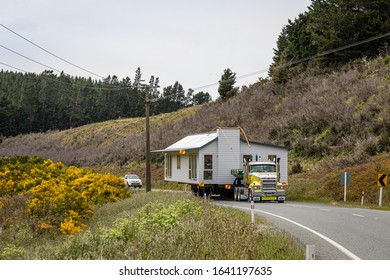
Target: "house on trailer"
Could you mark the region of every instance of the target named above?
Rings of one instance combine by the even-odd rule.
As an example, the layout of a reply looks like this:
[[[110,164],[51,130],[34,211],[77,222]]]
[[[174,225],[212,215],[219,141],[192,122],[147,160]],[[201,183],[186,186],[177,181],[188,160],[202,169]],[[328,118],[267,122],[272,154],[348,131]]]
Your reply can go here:
[[[225,185],[233,184],[235,178],[231,173],[231,169],[242,169],[244,160],[261,161],[273,161],[277,163],[279,172],[279,182],[287,182],[288,164],[288,148],[286,147],[243,140],[240,136],[240,128],[218,128],[215,132],[191,135],[184,138],[164,149],[153,151],[165,153],[164,165],[165,169],[164,176],[165,181],[176,182],[191,185],[193,190],[201,186],[225,187]]]

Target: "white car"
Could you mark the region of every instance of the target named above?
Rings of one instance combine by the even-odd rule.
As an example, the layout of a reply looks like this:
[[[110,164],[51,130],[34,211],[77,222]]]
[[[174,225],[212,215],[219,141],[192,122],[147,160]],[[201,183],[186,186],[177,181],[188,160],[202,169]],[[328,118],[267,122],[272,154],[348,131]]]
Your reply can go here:
[[[124,176],[124,181],[127,187],[136,187],[141,188],[142,186],[142,182],[140,178],[137,175],[133,174],[128,174]]]

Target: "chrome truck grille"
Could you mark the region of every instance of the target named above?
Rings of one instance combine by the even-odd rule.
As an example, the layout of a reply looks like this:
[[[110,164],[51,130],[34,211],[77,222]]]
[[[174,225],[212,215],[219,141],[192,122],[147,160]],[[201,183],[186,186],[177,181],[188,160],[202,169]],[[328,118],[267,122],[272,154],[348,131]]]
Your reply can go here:
[[[276,189],[276,180],[274,179],[263,179],[262,181],[263,185],[263,189]]]

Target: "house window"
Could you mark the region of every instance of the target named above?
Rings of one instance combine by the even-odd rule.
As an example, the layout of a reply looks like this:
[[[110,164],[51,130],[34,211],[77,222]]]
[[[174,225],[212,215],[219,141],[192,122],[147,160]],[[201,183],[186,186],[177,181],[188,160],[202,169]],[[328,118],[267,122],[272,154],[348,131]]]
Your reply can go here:
[[[276,155],[268,155],[268,161],[271,161],[276,163]]]
[[[213,178],[213,160],[212,155],[204,155],[204,180],[212,180]]]
[[[198,179],[197,178],[197,164],[196,155],[189,155],[189,179],[194,180]]]
[[[166,162],[165,171],[165,175],[167,178],[171,178],[172,176],[172,155],[166,154]]]
[[[177,155],[177,169],[181,169],[181,156],[179,155]]]
[[[246,163],[250,162],[252,157],[251,155],[243,155],[243,162]]]

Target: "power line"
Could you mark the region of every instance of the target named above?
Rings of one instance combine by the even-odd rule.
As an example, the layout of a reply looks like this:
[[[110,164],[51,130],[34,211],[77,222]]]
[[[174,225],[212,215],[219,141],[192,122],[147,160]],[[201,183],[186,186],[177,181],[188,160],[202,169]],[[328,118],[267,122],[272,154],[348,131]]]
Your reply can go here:
[[[340,47],[317,54],[309,56],[280,65],[277,67],[288,67],[299,63],[317,58],[323,56],[343,50],[367,43],[376,40],[390,36],[390,32],[379,35],[360,41],[353,43]],[[263,69],[257,71],[238,76],[237,76],[235,80],[249,77],[263,73],[268,71],[268,69]],[[0,45],[2,47],[27,59],[44,66],[56,71],[60,72],[59,70],[52,68],[25,56],[14,51],[2,45]],[[199,90],[219,85],[219,82],[217,82],[194,88],[193,87],[193,91],[199,91]],[[1,62],[0,63],[7,66],[27,73],[27,71],[18,68]],[[121,89],[134,88],[133,86],[129,87],[123,88]],[[171,98],[167,96],[164,98]],[[154,99],[150,100],[154,102]],[[1,23],[0,25],[4,27]],[[110,90],[114,90],[113,88]]]
[[[30,40],[19,34],[3,24],[0,23],[1,26],[19,37],[33,45],[38,48],[62,61],[63,61],[75,67],[91,74],[100,78],[104,79],[104,77],[86,69],[75,64],[63,58],[62,58],[46,49],[38,45]]]
[[[141,95],[140,88],[137,86],[133,85],[126,87],[98,87],[88,86],[70,83],[66,82],[56,79],[43,75],[39,76],[44,79],[56,82],[61,84],[65,84],[71,86],[87,89],[100,90],[112,90],[117,91],[129,89],[134,89],[138,90],[136,92],[141,99],[145,100],[145,98]],[[0,65],[1,64],[10,68],[12,68],[21,72],[28,73],[33,73],[17,67],[16,67],[6,63],[0,61]],[[171,98],[171,96],[164,96],[166,97],[156,98],[150,99],[150,102],[154,102],[158,100],[163,99]],[[155,88],[155,86],[152,87]]]
[[[67,85],[81,88],[85,89],[102,90],[112,90],[117,91],[129,89],[133,89],[135,88],[134,86],[124,87],[104,87],[80,85],[78,84],[70,83],[62,81],[57,78],[57,79],[49,77],[45,75],[40,75],[40,78],[47,79],[45,80],[53,81],[58,83]],[[12,68],[25,73],[32,73],[30,72],[17,67],[11,65],[0,61],[0,64],[4,65],[10,68]]]
[[[7,50],[24,58],[40,65],[48,68],[57,72],[61,73],[61,71],[59,70],[44,64],[28,57],[9,48],[1,44],[0,43],[0,47],[1,47]]]
[[[281,65],[280,67],[290,66],[296,64],[313,59],[323,56],[333,53],[350,48],[367,43],[376,40],[389,36],[390,36],[390,32],[387,32],[387,33],[379,35],[360,41],[353,43],[327,51],[317,54],[313,55],[297,60]]]
[[[24,70],[13,66],[2,62],[0,62],[0,64],[2,64],[10,68],[12,68],[19,71],[26,73],[28,72]]]
[[[390,36],[390,32],[388,32],[383,34],[379,35],[360,41],[336,48],[317,54],[305,57],[305,58],[300,59],[296,60],[277,66],[278,67],[287,67],[303,62],[317,58],[323,56],[343,50],[350,48],[370,42],[376,40],[384,38],[388,36]],[[268,68],[242,75],[236,77],[236,80],[249,77],[263,73],[267,72]],[[219,82],[215,82],[217,83],[213,83],[195,88],[192,90],[196,91],[207,88],[219,85]]]

